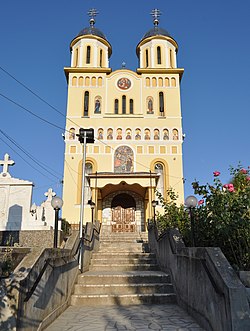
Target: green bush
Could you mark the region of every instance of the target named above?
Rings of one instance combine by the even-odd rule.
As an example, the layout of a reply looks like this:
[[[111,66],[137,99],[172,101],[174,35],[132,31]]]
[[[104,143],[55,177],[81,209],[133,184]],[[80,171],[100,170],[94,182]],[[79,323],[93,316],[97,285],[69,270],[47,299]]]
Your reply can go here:
[[[212,174],[214,175],[213,184],[200,185],[198,181],[192,183],[194,194],[199,195],[200,199],[197,207],[193,210],[194,220],[194,228],[196,240],[196,246],[216,247],[220,247],[229,261],[236,270],[250,270],[250,180],[249,169],[245,169],[240,165],[236,168],[230,167],[230,174],[232,178],[230,183],[223,184],[220,179],[220,172],[216,171]],[[189,213],[183,205],[177,207],[175,194],[171,189],[168,193],[167,201],[160,197],[161,202],[164,207],[164,214],[157,216],[157,225],[160,232],[169,227],[177,227],[181,233],[186,245],[191,245],[191,234]]]

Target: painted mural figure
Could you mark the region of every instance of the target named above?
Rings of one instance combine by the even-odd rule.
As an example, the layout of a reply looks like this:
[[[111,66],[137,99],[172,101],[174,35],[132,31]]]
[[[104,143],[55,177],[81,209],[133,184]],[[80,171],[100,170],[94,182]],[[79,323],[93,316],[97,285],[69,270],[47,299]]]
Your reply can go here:
[[[154,113],[153,110],[153,102],[152,98],[149,98],[148,101],[148,106],[147,104],[148,109],[147,113],[149,114],[153,114]]]
[[[169,140],[169,131],[166,129],[164,129],[163,132],[163,140]]]
[[[111,129],[108,129],[107,136],[107,140],[112,140],[113,138],[113,129],[109,128]]]
[[[120,129],[117,129],[117,135],[116,139],[118,140],[122,140],[122,129],[118,128]]]
[[[154,132],[154,140],[159,140],[160,138],[159,134],[159,130],[157,129],[155,129]]]
[[[131,148],[127,146],[121,146],[117,148],[114,155],[114,172],[117,173],[129,173],[133,171],[133,163],[134,157],[133,152]]]
[[[135,140],[141,140],[141,131],[138,127],[136,130]]]
[[[101,104],[99,99],[96,99],[95,104],[95,111],[93,112],[97,113],[101,113],[100,108]]]
[[[103,139],[103,129],[99,129],[98,132],[98,139],[101,140]]]
[[[145,132],[144,139],[146,140],[150,140],[150,130],[149,129],[145,129],[144,134]]]

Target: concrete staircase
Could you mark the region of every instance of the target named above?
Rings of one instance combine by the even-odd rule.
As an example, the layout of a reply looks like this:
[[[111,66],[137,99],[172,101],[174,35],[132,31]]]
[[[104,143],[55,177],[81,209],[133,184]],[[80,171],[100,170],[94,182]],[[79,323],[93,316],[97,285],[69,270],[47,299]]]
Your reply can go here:
[[[71,305],[76,306],[82,305],[86,306],[115,305],[155,304],[172,303],[176,303],[176,296],[173,290],[169,275],[161,271],[158,266],[155,255],[149,252],[146,238],[146,234],[124,233],[115,233],[109,236],[102,236],[100,242],[100,248],[99,252],[93,254],[89,271],[79,275],[77,283],[75,286],[74,293],[71,298]]]

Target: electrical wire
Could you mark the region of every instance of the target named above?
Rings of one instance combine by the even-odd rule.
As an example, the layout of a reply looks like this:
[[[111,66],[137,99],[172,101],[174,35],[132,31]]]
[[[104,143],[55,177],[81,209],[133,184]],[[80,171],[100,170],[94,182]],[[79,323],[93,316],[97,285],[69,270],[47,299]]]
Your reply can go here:
[[[59,179],[60,178],[53,174],[56,173],[60,176],[60,174],[56,172],[56,171],[52,169],[48,166],[35,158],[27,151],[22,147],[12,138],[0,129],[0,133],[4,136],[14,145],[20,150],[30,159],[40,167],[51,175]],[[48,167],[51,170],[50,172],[48,169]],[[51,172],[52,171],[54,172]]]
[[[43,102],[58,113],[78,127],[80,127],[80,126],[66,116],[56,108],[45,100],[45,99],[41,97],[27,86],[12,75],[6,70],[0,66],[0,69],[6,74],[31,93],[35,96],[41,101]],[[69,131],[56,125],[45,119],[44,119],[38,115],[34,114],[33,112],[22,106],[16,102],[0,93],[0,95],[9,101],[28,112],[32,115],[47,123],[48,124],[67,132],[69,132]],[[140,165],[149,171],[150,171],[149,167],[145,165],[140,162],[134,160],[134,163]],[[105,145],[110,147],[114,152],[116,148],[114,148],[108,144],[105,143],[101,140],[99,140],[101,143]],[[182,182],[184,180],[183,177],[180,177],[170,175],[168,177],[180,179],[181,178]],[[96,137],[94,138],[98,140],[98,138]]]
[[[51,181],[52,181],[54,180],[47,176],[46,175],[36,168],[29,162],[23,158],[21,154],[17,152],[14,148],[12,148],[10,144],[9,144],[0,137],[0,140],[4,142],[2,143],[4,143],[12,150],[18,155],[19,155],[20,158],[32,168],[38,172],[43,176],[50,180]],[[57,178],[59,177],[53,176]]]

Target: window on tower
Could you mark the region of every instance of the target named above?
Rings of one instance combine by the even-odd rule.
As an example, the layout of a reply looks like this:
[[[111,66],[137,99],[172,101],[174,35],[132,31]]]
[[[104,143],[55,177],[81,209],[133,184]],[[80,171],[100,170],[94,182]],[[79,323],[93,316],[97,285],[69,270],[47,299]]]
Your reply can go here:
[[[103,52],[101,48],[100,53],[100,67],[104,66],[103,65]]]
[[[126,114],[126,97],[124,94],[122,97],[122,114]]]
[[[119,110],[119,100],[117,99],[115,99],[114,104],[114,113],[117,114],[118,114]]]
[[[145,55],[146,56],[145,60],[146,64],[146,68],[150,67],[149,66],[149,55],[148,50],[147,48]]]
[[[91,47],[89,46],[87,46],[86,60],[86,64],[90,64],[91,49]]]
[[[89,92],[87,91],[85,91],[84,96],[84,116],[88,116],[89,112]]]
[[[161,64],[161,48],[159,45],[157,48],[157,64]]]
[[[159,109],[161,116],[164,116],[164,96],[163,92],[159,92]]]
[[[133,114],[134,113],[134,109],[132,108],[134,108],[134,104],[133,99],[130,99],[129,104],[130,110],[130,114]]]

